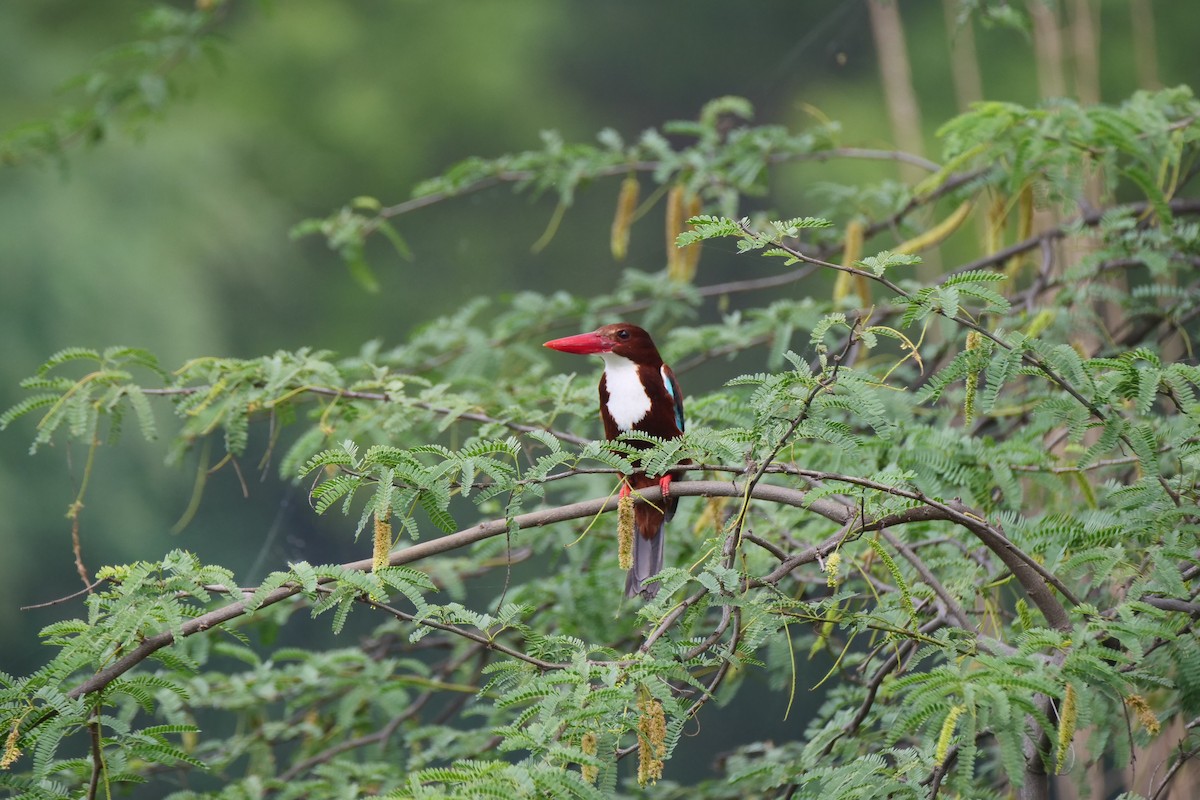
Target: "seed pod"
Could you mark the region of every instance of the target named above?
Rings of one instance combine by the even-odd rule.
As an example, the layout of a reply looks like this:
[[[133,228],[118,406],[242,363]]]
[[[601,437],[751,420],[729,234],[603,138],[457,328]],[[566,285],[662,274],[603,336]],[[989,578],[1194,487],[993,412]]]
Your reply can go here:
[[[693,532],[699,534],[709,530],[720,530],[723,524],[724,510],[728,503],[730,498],[718,497],[709,497],[704,506],[693,527]]]
[[[667,195],[665,225],[665,232],[667,256],[667,271],[669,279],[677,281],[683,280],[684,258],[681,250],[676,247],[676,238],[684,229],[685,212],[684,201],[684,187],[680,184],[674,184]]]
[[[618,261],[623,261],[627,254],[630,232],[634,214],[637,208],[640,191],[640,184],[637,178],[631,175],[625,178],[621,185],[615,213],[611,228],[610,239],[610,246],[613,257]]]
[[[958,208],[938,224],[926,231],[912,238],[901,243],[892,249],[895,253],[914,254],[938,245],[960,227],[968,216],[973,206],[972,201],[966,200]]]
[[[618,562],[621,569],[629,570],[633,563],[634,515],[634,503],[631,493],[619,497],[618,508]]]
[[[389,508],[382,514],[376,512],[374,516],[374,530],[372,571],[376,571],[389,565],[389,558],[392,541],[391,509]]]
[[[1018,214],[1018,224],[1016,238],[1018,242],[1027,240],[1032,235],[1034,207],[1034,194],[1032,181],[1023,187],[1019,195]],[[1005,266],[1005,273],[1011,278],[1015,277],[1025,263],[1029,263],[1031,250],[1024,253],[1018,254],[1011,257]]]
[[[987,211],[985,225],[984,253],[989,255],[993,254],[1001,249],[1003,242],[1003,236],[1008,208],[1008,199],[1005,195],[997,193],[993,199]]]
[[[846,272],[839,272],[835,282],[833,297],[835,304],[849,296],[853,286],[857,290],[862,308],[870,307],[870,286],[867,277]],[[866,228],[864,222],[856,217],[847,224],[845,234],[845,242],[842,262],[842,266],[851,267],[861,258]]]
[[[682,274],[685,281],[691,282],[695,277],[702,248],[701,243],[693,243],[681,249],[683,259]],[[703,209],[701,199],[697,193],[689,197],[686,204],[686,214],[685,221],[699,215]],[[684,230],[691,229],[690,225],[684,224]]]

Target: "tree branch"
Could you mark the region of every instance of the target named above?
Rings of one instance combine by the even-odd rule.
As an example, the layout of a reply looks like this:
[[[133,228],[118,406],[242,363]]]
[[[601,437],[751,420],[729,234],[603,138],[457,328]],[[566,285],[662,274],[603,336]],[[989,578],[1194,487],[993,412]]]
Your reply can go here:
[[[930,504],[926,507],[909,509],[877,521],[865,521],[861,529],[867,530],[878,524],[894,525],[912,521],[938,519],[954,522],[978,535],[1013,570],[1033,601],[1054,625],[1066,615],[1053,600],[1045,583],[1025,565],[1028,558],[985,522],[962,511],[892,487],[872,485],[886,492],[916,497]],[[424,541],[391,553],[390,565],[406,564],[458,549],[508,531],[508,519],[496,519],[441,537]],[[166,631],[148,636],[121,657],[73,688],[67,695],[73,699],[102,689],[158,650],[175,642],[172,632]],[[825,498],[810,500],[808,492],[761,482],[750,489],[749,498],[806,509],[845,526],[854,516],[844,504]],[[568,520],[590,517],[616,509],[617,497],[612,496],[527,512],[512,519],[519,529],[534,528]],[[675,481],[670,489],[674,496],[747,497],[747,487],[734,481]],[[200,633],[251,612],[244,600],[239,600],[186,621],[179,629],[184,637]],[[775,583],[797,567],[832,551],[845,537],[840,532],[821,543],[791,557],[766,577],[751,582],[751,586]],[[299,586],[288,584],[266,595],[260,607],[276,604],[301,592]],[[372,568],[371,558],[342,564],[345,569],[367,572]],[[652,486],[642,491],[648,503],[661,499],[661,489]],[[847,476],[813,473],[828,479],[843,479],[851,482],[870,483]],[[685,607],[672,611],[672,621],[682,614]]]

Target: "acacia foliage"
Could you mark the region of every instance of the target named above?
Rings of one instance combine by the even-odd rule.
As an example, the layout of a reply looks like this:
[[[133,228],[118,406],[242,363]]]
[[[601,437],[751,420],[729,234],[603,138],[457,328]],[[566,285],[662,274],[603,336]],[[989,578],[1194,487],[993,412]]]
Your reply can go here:
[[[944,125],[942,158],[923,183],[840,186],[804,218],[742,213],[745,198],[766,192],[775,164],[793,160],[887,156],[845,147],[835,123],[800,133],[745,122],[752,110],[738,98],[715,100],[695,122],[671,124],[629,143],[606,131],[595,146],[546,138],[543,150],[459,164],[396,207],[363,200],[299,231],[324,233],[362,275],[362,241],[412,210],[500,181],[556,192],[564,209],[588,180],[634,176],[666,188],[668,231],[679,248],[731,239],[756,278],[712,289],[687,278],[629,271],[607,296],[519,291],[504,302],[477,298],[394,347],[370,342],[351,358],[301,348],[248,360],[201,356],[167,373],[147,350],[70,348],[54,355],[23,384],[31,394],[0,417],[0,426],[36,418],[35,449],[58,437],[90,447],[117,439],[131,419],[152,440],[168,407],[179,420],[164,446],[174,459],[215,440],[230,464],[251,457],[250,426],[264,425],[282,480],[308,482],[315,513],[344,513],[346,538],[369,529],[382,551],[351,565],[282,564],[258,587],[239,587],[236,571],[179,550],[100,570],[94,590],[43,631],[49,661],[31,676],[0,675],[1,784],[32,798],[72,797],[143,781],[170,797],[499,796],[602,797],[636,790],[650,797],[996,797],[1046,786],[1048,774],[1123,767],[1134,751],[1175,730],[1160,782],[1192,748],[1200,704],[1200,646],[1196,643],[1198,371],[1190,350],[1197,309],[1200,201],[1186,195],[1195,175],[1200,104],[1183,88],[1136,94],[1118,107],[980,105]],[[678,440],[598,443],[593,375],[561,375],[539,343],[559,329],[579,330],[628,314],[640,314],[678,370],[765,347],[769,368],[688,398],[688,433]],[[735,742],[718,778],[671,774],[685,727],[711,703],[732,703],[748,673],[765,673],[784,708],[797,690],[802,661],[826,650],[836,659],[822,709],[792,741]],[[641,446],[642,466],[653,473],[690,458],[682,505],[656,600],[622,604],[612,508],[618,475]],[[282,625],[342,625],[368,608],[381,620],[370,639],[325,650],[263,646],[256,633]],[[969,220],[983,220],[974,260],[925,274],[918,255],[957,231],[972,237]],[[763,270],[777,297],[703,325],[693,320],[707,298],[762,286]],[[469,589],[526,558],[547,566],[533,581],[508,580],[499,595]],[[627,191],[613,243],[633,218]],[[701,208],[684,229],[679,210]]]

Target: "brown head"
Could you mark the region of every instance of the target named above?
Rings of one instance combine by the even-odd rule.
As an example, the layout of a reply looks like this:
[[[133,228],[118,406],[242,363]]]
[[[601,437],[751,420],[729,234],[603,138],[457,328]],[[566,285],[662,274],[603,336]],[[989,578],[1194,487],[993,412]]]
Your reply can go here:
[[[643,328],[627,323],[616,323],[603,326],[592,332],[561,338],[546,342],[544,346],[558,351],[577,354],[604,354],[611,353],[628,359],[638,364],[653,366],[662,365],[662,359],[650,335]]]

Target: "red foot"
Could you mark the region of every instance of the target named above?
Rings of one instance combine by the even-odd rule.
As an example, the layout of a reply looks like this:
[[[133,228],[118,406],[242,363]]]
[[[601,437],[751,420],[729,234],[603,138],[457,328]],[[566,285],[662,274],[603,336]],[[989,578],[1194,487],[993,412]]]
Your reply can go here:
[[[659,483],[662,493],[662,499],[665,503],[669,498],[669,488],[672,481],[672,477],[669,473],[664,475],[660,478]]]
[[[624,498],[628,496],[631,492],[631,488],[628,482],[622,479],[621,487],[619,493],[619,498]]]

